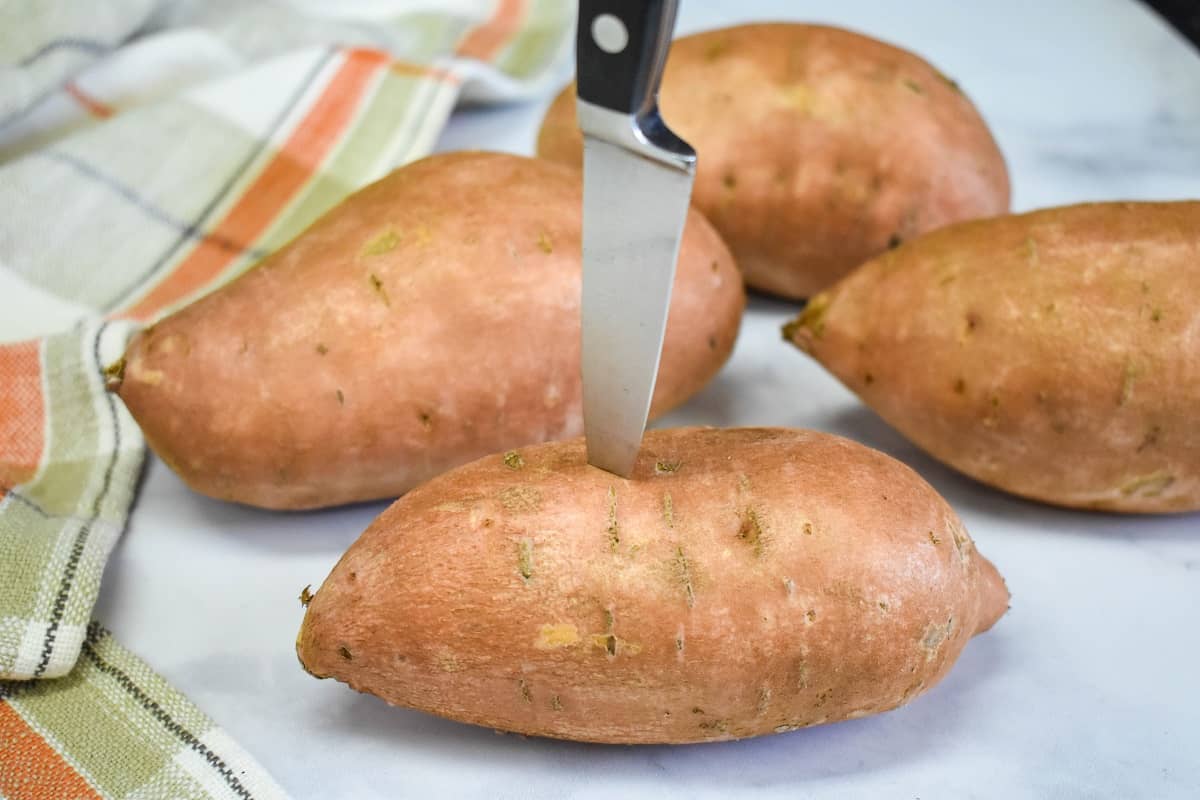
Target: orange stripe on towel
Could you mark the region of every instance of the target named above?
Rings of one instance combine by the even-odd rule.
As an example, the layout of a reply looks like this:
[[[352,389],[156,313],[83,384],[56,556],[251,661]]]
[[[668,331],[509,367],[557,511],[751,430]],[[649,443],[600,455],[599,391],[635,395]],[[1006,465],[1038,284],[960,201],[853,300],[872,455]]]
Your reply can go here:
[[[225,217],[166,278],[132,306],[116,316],[144,320],[164,307],[183,299],[208,285],[226,269],[238,255],[217,242],[236,242],[245,247],[251,246],[267,229],[310,179],[347,129],[374,75],[391,62],[385,54],[371,50],[351,50],[302,121],[297,126],[282,148],[266,166]]]
[[[70,764],[6,702],[0,702],[0,796],[12,800],[102,800],[100,796]]]

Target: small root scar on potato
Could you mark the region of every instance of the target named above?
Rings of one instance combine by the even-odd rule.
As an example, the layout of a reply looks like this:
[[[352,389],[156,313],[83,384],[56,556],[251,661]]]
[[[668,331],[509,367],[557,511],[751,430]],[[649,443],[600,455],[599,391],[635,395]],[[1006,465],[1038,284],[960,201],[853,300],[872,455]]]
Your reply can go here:
[[[311,590],[311,584],[305,586],[301,591],[299,595],[299,600],[302,606],[303,607],[307,607],[313,598],[314,596]]]
[[[521,469],[524,465],[524,461],[521,455],[516,450],[510,450],[504,454],[503,459],[505,466],[514,471]]]

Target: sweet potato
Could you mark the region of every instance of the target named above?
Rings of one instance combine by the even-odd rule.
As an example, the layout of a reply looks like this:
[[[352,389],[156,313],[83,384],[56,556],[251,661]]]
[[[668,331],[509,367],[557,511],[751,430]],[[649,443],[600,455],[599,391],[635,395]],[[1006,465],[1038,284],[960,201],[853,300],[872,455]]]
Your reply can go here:
[[[1010,187],[1004,159],[984,121],[959,86],[916,55],[859,34],[828,27],[796,24],[755,24],[711,31],[679,39],[672,46],[659,98],[665,120],[699,153],[694,201],[726,239],[752,287],[790,298],[810,297],[866,259],[903,240],[955,221],[1002,213],[1009,209]],[[538,153],[547,159],[579,165],[582,143],[576,124],[573,85],[557,98],[547,114],[538,139]]]
[[[1168,512],[1200,509],[1200,202],[1089,204],[958,225],[926,236],[870,262],[821,295],[785,331],[785,335],[819,361],[899,431],[940,460],[985,483],[1025,497],[1065,506],[1128,512]]]
[[[427,157],[356,193],[246,275],[147,329],[134,339],[112,382],[156,453],[195,490],[222,499],[271,508],[309,508],[398,495],[437,473],[498,450],[582,433],[579,330],[581,191],[578,172],[542,161],[501,154],[463,153]],[[732,352],[744,304],[744,291],[736,266],[723,242],[701,215],[693,211],[686,224],[652,414],[661,414],[700,389]]]
[[[970,637],[989,628],[1006,610],[1008,593],[996,569],[978,554],[954,512],[919,476],[892,458],[833,435],[785,429],[693,429],[649,432],[632,480],[621,479],[586,464],[583,442],[549,443],[482,459],[418,487],[382,514],[349,549],[311,601],[296,644],[300,661],[314,676],[332,677],[396,704],[479,725],[543,736],[603,742],[675,743],[748,737],[880,712],[907,702],[943,678]]]

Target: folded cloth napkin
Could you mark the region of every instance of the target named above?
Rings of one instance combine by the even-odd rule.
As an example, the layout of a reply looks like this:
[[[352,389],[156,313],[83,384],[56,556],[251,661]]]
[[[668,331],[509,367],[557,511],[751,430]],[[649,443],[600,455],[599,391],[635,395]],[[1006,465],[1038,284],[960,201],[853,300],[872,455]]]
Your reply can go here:
[[[338,5],[306,0],[115,0],[106,4],[50,0],[36,4],[0,4],[0,342],[0,422],[0,797],[267,797],[278,791],[266,776],[196,709],[90,622],[104,565],[128,517],[145,451],[140,431],[118,400],[104,390],[104,368],[118,359],[132,330],[220,286],[293,237],[347,193],[430,151],[454,105],[463,99],[502,100],[532,96],[560,78],[574,22],[572,5],[555,0],[366,0]],[[131,735],[145,752],[133,783],[104,777]],[[88,791],[34,790],[43,777],[57,787],[65,774]],[[170,789],[179,774],[201,788]],[[233,762],[249,778],[229,781]]]

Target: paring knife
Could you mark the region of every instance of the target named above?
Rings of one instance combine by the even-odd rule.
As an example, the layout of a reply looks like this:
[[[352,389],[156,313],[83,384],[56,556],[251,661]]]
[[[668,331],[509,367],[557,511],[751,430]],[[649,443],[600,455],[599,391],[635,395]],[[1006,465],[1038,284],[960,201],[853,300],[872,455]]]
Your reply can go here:
[[[583,407],[589,463],[627,478],[631,474],[643,435],[657,374],[681,236],[690,201],[696,161],[695,151],[666,127],[657,108],[657,94],[674,24],[677,0],[581,0],[577,34],[577,114],[584,141],[582,332]]]

